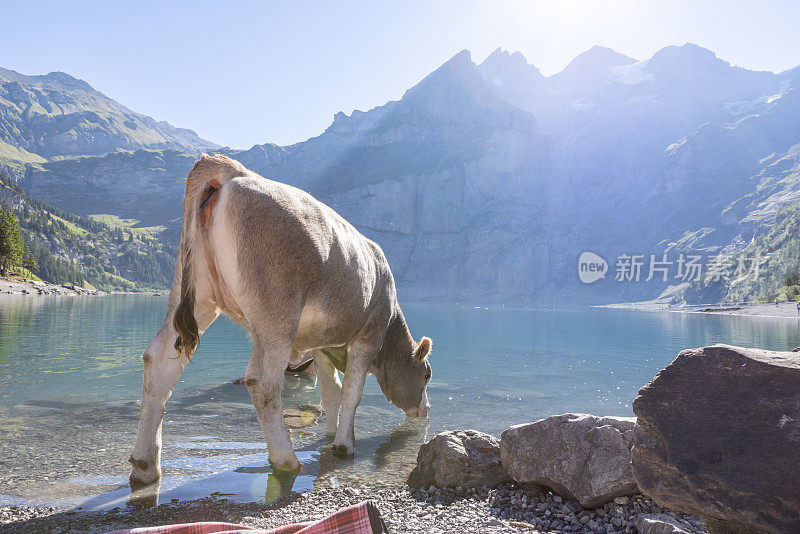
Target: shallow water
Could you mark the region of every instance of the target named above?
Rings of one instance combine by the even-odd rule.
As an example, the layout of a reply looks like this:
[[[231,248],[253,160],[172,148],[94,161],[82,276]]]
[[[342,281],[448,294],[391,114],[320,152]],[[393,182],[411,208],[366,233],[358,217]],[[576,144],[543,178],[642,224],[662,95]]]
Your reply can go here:
[[[164,419],[163,477],[159,501],[218,495],[241,501],[268,501],[287,490],[304,491],[321,479],[334,483],[401,484],[415,463],[417,449],[426,438],[446,429],[473,428],[498,435],[509,425],[569,411],[632,416],[631,403],[639,389],[683,349],[721,342],[783,351],[800,345],[798,320],[586,309],[564,310],[514,310],[411,304],[403,307],[414,336],[432,336],[434,376],[428,390],[432,408],[428,420],[406,419],[402,412],[385,401],[373,377],[369,377],[356,422],[356,458],[348,461],[335,458],[325,448],[324,415],[313,426],[292,431],[295,447],[304,469],[295,480],[278,479],[269,473],[264,442],[246,388],[227,382],[244,374],[251,344],[242,329],[223,317],[210,328],[176,388]],[[161,325],[167,298],[141,295],[117,295],[104,297],[0,296],[0,504],[43,503],[97,509],[125,504],[130,497],[127,460],[135,436],[141,392],[141,352]],[[284,393],[285,408],[319,405],[319,391],[312,380],[289,378]]]

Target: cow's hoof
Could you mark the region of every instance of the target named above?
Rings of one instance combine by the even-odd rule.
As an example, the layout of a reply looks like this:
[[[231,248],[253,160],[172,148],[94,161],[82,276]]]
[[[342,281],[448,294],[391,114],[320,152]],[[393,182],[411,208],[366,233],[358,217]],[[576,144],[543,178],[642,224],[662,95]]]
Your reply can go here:
[[[159,483],[161,478],[161,471],[157,460],[153,462],[149,462],[144,460],[135,460],[132,455],[128,460],[132,467],[132,471],[129,477],[129,481],[131,488],[135,490]]]
[[[353,452],[349,452],[347,445],[335,445],[335,443],[332,447],[333,453],[338,456],[345,457],[353,456]]]
[[[269,463],[275,473],[281,472],[284,473],[293,473],[295,474],[302,470],[302,466],[296,457],[294,458],[280,463],[270,459]]]
[[[160,477],[159,477],[152,481],[147,481],[135,474],[131,474],[129,477],[129,484],[133,491],[137,491],[150,486],[157,485],[160,481]]]

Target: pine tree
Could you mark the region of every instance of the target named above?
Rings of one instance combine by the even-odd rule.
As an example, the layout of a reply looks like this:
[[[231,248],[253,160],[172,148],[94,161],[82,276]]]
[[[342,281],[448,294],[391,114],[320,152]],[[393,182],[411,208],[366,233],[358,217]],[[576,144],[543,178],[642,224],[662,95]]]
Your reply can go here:
[[[0,275],[6,275],[12,266],[21,264],[24,258],[24,254],[26,249],[17,219],[4,199],[0,207]]]
[[[38,272],[39,268],[36,256],[32,253],[30,249],[26,245],[22,263],[22,267],[32,273]]]

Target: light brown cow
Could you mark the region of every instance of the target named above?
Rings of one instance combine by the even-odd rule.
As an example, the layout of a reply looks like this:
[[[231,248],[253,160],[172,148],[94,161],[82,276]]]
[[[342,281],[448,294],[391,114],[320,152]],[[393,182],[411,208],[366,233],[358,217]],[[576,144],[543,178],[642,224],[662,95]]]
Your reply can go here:
[[[267,441],[270,461],[276,469],[296,470],[300,468],[284,424],[282,408],[283,372],[289,361],[295,361],[311,349],[318,370],[328,433],[335,433],[333,448],[338,454],[351,455],[354,450],[354,417],[368,373],[374,373],[386,398],[412,417],[425,417],[429,409],[426,387],[432,373],[427,358],[432,346],[429,338],[414,342],[398,303],[393,277],[383,251],[330,208],[299,189],[261,177],[225,156],[202,156],[187,177],[180,251],[164,323],[145,351],[142,407],[136,442],[130,460],[133,466],[130,478],[132,485],[147,485],[160,479],[161,427],[165,406],[175,385],[204,332],[222,312],[244,325],[252,336],[253,346],[245,380]],[[345,354],[346,370],[341,384],[332,361]]]

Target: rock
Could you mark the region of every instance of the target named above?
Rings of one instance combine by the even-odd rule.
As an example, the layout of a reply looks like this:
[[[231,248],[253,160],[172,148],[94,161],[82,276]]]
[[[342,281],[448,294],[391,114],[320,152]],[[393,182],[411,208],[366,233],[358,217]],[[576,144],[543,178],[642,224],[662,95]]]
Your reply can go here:
[[[417,464],[409,476],[407,482],[409,486],[417,488],[431,485],[441,487],[493,487],[509,480],[500,462],[500,450],[498,438],[473,430],[443,432],[421,446],[417,459]]]
[[[316,424],[318,418],[322,412],[318,406],[310,405],[302,405],[296,408],[288,408],[284,409],[284,421],[288,429],[300,429],[312,426]]]
[[[777,352],[716,345],[681,352],[675,360],[640,391],[632,407],[638,417],[632,454],[632,471],[641,491],[663,506],[702,516],[710,532],[747,532],[800,533],[800,355],[793,352]]]
[[[664,514],[641,514],[636,519],[635,524],[639,534],[688,534],[687,530],[683,529],[676,519]]]
[[[630,450],[634,425],[634,418],[610,417],[601,417],[585,414],[562,414],[531,423],[509,427],[502,435],[500,448],[503,465],[511,478],[520,483],[533,483],[549,487],[564,497],[578,500],[585,507],[594,508],[602,505],[618,496],[631,495],[639,492],[630,471]]]

